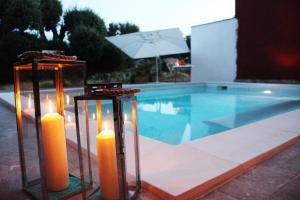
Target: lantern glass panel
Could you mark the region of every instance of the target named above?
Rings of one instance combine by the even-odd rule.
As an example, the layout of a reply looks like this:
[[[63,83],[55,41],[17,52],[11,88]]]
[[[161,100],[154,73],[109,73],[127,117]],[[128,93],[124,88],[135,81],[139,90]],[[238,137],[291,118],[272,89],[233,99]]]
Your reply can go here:
[[[17,98],[17,105],[20,105],[20,120],[18,120],[18,124],[19,122],[21,127],[23,139],[24,159],[26,166],[24,164],[24,169],[26,174],[26,178],[28,183],[32,182],[40,177],[39,163],[38,156],[37,140],[36,136],[35,117],[35,111],[34,96],[32,80],[32,71],[28,70],[23,71],[18,71],[18,75],[19,81],[18,88],[20,92],[19,98]]]
[[[88,101],[82,100],[81,101],[77,101],[77,108],[79,125],[81,125],[78,127],[80,131],[76,134],[79,134],[80,138],[81,148],[81,153],[83,168],[83,175],[85,183],[89,184],[91,187],[93,182],[92,179],[92,175],[97,174],[97,164],[95,159],[88,159],[94,154],[91,154],[90,150],[91,142],[89,138],[89,123],[88,121],[90,117],[89,118],[88,111],[89,113],[88,106]],[[89,163],[92,162],[92,164]]]
[[[38,71],[39,89],[40,89],[39,93],[39,97],[41,112],[41,116],[43,116],[47,113],[52,112],[59,112],[58,109],[58,97],[59,99],[58,92],[57,94],[55,87],[56,89],[55,71],[53,70],[40,70]]]
[[[124,134],[125,147],[126,147],[125,151],[126,163],[126,179],[129,191],[135,191],[136,188],[138,184],[137,182],[138,170],[137,159],[136,157],[138,154],[135,147],[136,145],[136,137],[135,139],[137,133],[135,129],[136,127],[137,129],[136,118],[136,112],[134,112],[133,103],[132,101],[124,101],[123,104],[122,108],[123,108]]]

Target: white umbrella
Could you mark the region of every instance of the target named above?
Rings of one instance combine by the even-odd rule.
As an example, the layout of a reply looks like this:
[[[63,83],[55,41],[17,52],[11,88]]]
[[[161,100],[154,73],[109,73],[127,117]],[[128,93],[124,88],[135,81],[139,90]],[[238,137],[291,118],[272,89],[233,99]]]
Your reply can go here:
[[[179,28],[173,28],[171,29],[159,30],[155,31],[139,32],[114,36],[110,37],[106,37],[107,40],[119,48],[130,57],[133,59],[137,59],[146,58],[156,57],[156,80],[158,83],[158,60],[159,56],[169,55],[173,54],[177,54],[188,53],[189,49],[185,41]]]

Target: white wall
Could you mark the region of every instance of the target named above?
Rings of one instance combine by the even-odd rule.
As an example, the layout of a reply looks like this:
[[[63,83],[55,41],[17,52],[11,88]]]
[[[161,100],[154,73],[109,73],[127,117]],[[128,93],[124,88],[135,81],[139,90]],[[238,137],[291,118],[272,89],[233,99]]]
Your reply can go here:
[[[194,26],[192,27],[191,38],[191,60],[193,67],[192,72],[191,82],[212,81],[234,81],[236,77],[237,66],[236,64],[237,52],[236,48],[237,38],[237,32],[238,22],[234,17],[233,19],[225,20],[202,25]]]

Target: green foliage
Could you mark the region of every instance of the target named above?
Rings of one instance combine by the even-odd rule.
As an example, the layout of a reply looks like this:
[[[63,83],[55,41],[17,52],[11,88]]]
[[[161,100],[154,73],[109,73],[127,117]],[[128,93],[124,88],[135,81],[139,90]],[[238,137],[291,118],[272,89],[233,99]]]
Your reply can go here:
[[[76,28],[76,27],[80,26],[84,26],[94,28],[100,34],[104,35],[106,34],[106,30],[104,22],[100,17],[91,10],[87,9],[83,10],[79,10],[76,8],[72,9],[74,10],[70,10],[66,12],[63,18],[64,18],[64,27],[69,34],[72,34]]]
[[[101,65],[101,71],[104,72],[111,72],[112,70],[116,70],[120,68],[121,66],[125,61],[124,56],[121,51],[110,43],[105,40],[104,39],[103,53],[101,57],[100,63]]]
[[[2,19],[3,18],[5,9],[7,5],[6,5],[8,1],[9,0],[0,0],[0,19]]]
[[[185,39],[188,47],[189,47],[190,50],[191,47],[191,36],[189,35],[187,35]]]
[[[127,22],[125,23],[110,23],[108,29],[108,36],[114,36],[119,34],[122,35],[120,34],[125,34],[130,33],[137,32],[139,31],[139,27],[136,25],[132,23]]]
[[[88,65],[88,74],[90,75],[99,72],[111,72],[115,70],[125,69],[132,65],[132,60],[110,43],[104,40],[104,37],[108,35],[114,35],[117,29],[122,34],[139,31],[139,27],[131,23],[110,23],[108,34],[104,21],[96,14],[91,10],[87,9],[79,10],[76,8],[66,11],[63,16],[62,4],[60,0],[0,0],[0,58],[1,62],[0,69],[0,83],[12,82],[12,66],[14,62],[18,61],[17,56],[25,51],[29,51],[46,49],[53,50],[62,50],[68,55],[76,55],[79,59],[86,60]],[[46,36],[46,31],[52,32],[53,38],[49,40]]]
[[[62,15],[63,10],[62,9],[62,5],[60,1],[56,0],[41,0],[40,8],[41,12],[41,23],[43,27],[44,27],[46,31],[49,31],[53,29],[56,29],[57,25],[60,20],[60,18]]]
[[[11,82],[13,79],[13,72],[12,63],[16,62],[17,60],[17,56],[25,51],[30,50],[40,50],[40,45],[41,47],[40,41],[37,37],[37,36],[24,33],[14,32],[3,35],[0,41],[0,47],[1,69],[1,76],[0,83],[4,83]]]
[[[7,32],[12,31],[17,29],[21,32],[23,32],[27,29],[34,29],[38,28],[41,20],[40,13],[39,4],[40,6],[40,1],[38,0],[10,0],[4,1],[2,0],[5,6],[1,20],[2,30],[2,31]]]
[[[102,54],[103,40],[104,40],[103,35],[100,34],[96,28],[92,27],[87,27],[82,25],[78,25],[72,32],[72,33],[69,38],[72,53],[78,56],[78,58],[82,59],[87,61],[88,67],[88,74],[91,74],[98,70],[99,67],[98,64],[100,60]]]

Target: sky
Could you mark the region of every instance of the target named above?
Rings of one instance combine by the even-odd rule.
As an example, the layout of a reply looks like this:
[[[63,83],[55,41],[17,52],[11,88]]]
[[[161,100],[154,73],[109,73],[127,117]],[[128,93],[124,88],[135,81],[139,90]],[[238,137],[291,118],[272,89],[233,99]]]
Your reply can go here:
[[[64,10],[73,8],[73,7],[77,6],[77,8],[88,8],[94,11],[105,21],[106,25],[112,22],[116,23],[121,22],[130,22],[139,26],[141,31],[148,31],[171,28],[178,27],[180,28],[184,35],[190,35],[192,26],[198,25],[230,18],[234,17],[235,13],[235,0],[61,0],[63,5]]]

